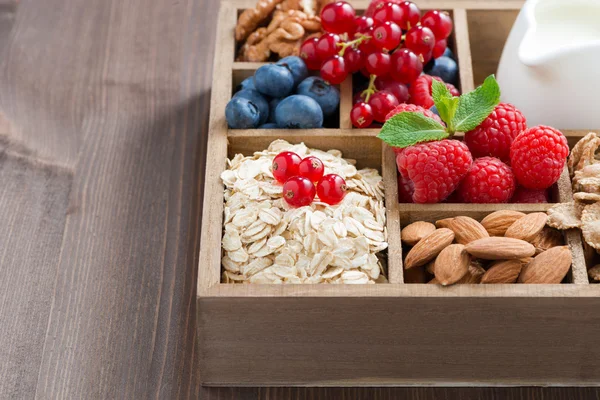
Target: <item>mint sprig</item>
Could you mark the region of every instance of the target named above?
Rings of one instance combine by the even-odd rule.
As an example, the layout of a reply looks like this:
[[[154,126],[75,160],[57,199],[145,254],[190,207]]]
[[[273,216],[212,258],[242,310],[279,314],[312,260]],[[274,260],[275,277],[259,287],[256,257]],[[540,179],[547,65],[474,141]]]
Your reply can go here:
[[[446,122],[448,131],[454,133],[455,131],[452,122],[457,110],[460,101],[459,97],[454,97],[444,83],[434,79],[432,82],[432,96],[434,100],[434,103],[442,120]]]
[[[419,143],[444,139],[450,137],[457,132],[467,132],[477,127],[490,115],[500,100],[500,89],[494,75],[490,75],[483,84],[473,91],[454,98],[444,83],[434,79],[432,83],[432,95],[435,105],[442,120],[446,123],[446,128],[435,120],[417,112],[402,112],[389,119],[382,128],[378,137],[390,146],[404,148]]]
[[[445,128],[437,121],[424,115],[419,112],[402,112],[386,122],[383,127],[378,136],[381,140],[394,147],[404,148],[422,142],[440,140],[450,136]]]
[[[485,79],[484,83],[473,91],[460,96],[459,100],[459,104],[455,114],[452,120],[452,125],[456,131],[465,132],[472,130],[482,123],[491,113],[499,103],[500,99],[500,89],[495,77],[492,75]]]

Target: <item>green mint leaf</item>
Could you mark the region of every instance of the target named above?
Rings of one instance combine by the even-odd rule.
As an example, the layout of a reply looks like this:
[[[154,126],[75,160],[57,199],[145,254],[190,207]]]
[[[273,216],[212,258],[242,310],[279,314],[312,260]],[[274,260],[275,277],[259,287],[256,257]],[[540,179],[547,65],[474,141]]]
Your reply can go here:
[[[435,120],[425,116],[419,112],[403,112],[394,116],[385,123],[377,137],[389,145],[394,147],[403,148],[422,142],[440,140],[448,137],[449,135],[441,124]]]
[[[472,92],[461,95],[459,99],[458,107],[451,124],[455,131],[467,132],[475,128],[485,120],[499,103],[500,99],[500,88],[493,74],[485,79],[484,83]]]
[[[459,97],[453,97],[452,95],[444,83],[434,79],[432,82],[432,96],[440,117],[447,124],[449,133],[455,133],[452,125],[452,121],[455,115],[459,101]]]

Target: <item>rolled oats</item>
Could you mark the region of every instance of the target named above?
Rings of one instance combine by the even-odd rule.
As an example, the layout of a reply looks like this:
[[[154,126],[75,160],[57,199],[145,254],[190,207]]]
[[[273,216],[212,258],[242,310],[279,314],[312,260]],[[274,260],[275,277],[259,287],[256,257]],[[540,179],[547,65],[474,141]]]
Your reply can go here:
[[[377,253],[387,248],[387,236],[382,178],[376,169],[357,170],[354,160],[343,159],[340,150],[323,151],[308,148],[303,143],[292,145],[283,140],[275,140],[265,151],[255,152],[253,156],[236,155],[227,161],[227,168],[221,175],[224,186],[224,231],[222,243],[223,253],[223,283],[327,283],[359,284],[388,282],[383,274],[385,257],[378,257]],[[340,204],[332,206],[315,199],[311,205],[299,208],[291,208],[282,198],[282,186],[273,179],[271,168],[273,158],[283,150],[296,152],[301,158],[310,155],[319,156],[325,167],[325,173],[337,173],[346,180],[348,192]]]

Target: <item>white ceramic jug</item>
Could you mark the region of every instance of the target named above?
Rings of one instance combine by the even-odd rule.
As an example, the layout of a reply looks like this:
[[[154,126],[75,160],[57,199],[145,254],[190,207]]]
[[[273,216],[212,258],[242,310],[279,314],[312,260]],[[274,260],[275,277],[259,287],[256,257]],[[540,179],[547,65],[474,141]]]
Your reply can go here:
[[[497,74],[502,94],[500,100],[513,104],[522,111],[527,119],[528,126],[543,124],[553,126],[559,129],[600,129],[600,0],[528,0],[523,7],[511,31],[502,54]]]

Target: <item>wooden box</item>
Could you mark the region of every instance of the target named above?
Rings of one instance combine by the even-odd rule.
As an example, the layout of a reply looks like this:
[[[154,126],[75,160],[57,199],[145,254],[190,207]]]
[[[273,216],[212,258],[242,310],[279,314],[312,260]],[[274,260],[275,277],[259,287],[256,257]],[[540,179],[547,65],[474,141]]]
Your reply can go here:
[[[589,285],[579,232],[565,234],[575,260],[566,283],[553,285],[458,285],[444,288],[437,285],[403,283],[400,231],[402,225],[417,219],[433,220],[456,215],[467,215],[480,218],[495,210],[512,209],[528,212],[547,210],[548,204],[479,205],[455,204],[420,205],[398,204],[394,153],[376,138],[377,130],[353,130],[348,116],[352,101],[352,84],[350,78],[341,85],[339,128],[311,130],[228,130],[223,112],[236,84],[254,72],[261,64],[234,62],[235,45],[233,31],[239,11],[253,6],[256,0],[227,0],[222,2],[219,14],[205,180],[197,295],[201,379],[204,385],[308,385],[325,386],[416,385],[586,385],[600,383],[600,285]],[[365,285],[237,285],[220,283],[223,187],[220,177],[227,156],[261,150],[278,137],[293,142],[303,141],[310,147],[342,150],[344,156],[357,159],[359,166],[377,167],[384,177],[387,211],[389,284]],[[495,72],[502,48],[523,1],[517,0],[417,0],[421,9],[443,9],[453,13],[455,28],[451,41],[459,61],[461,91],[470,91],[488,75]],[[571,199],[570,185],[566,172],[561,179],[556,195],[559,202]],[[572,145],[587,132],[563,129]],[[356,9],[364,9],[369,3],[365,0],[353,0]]]

